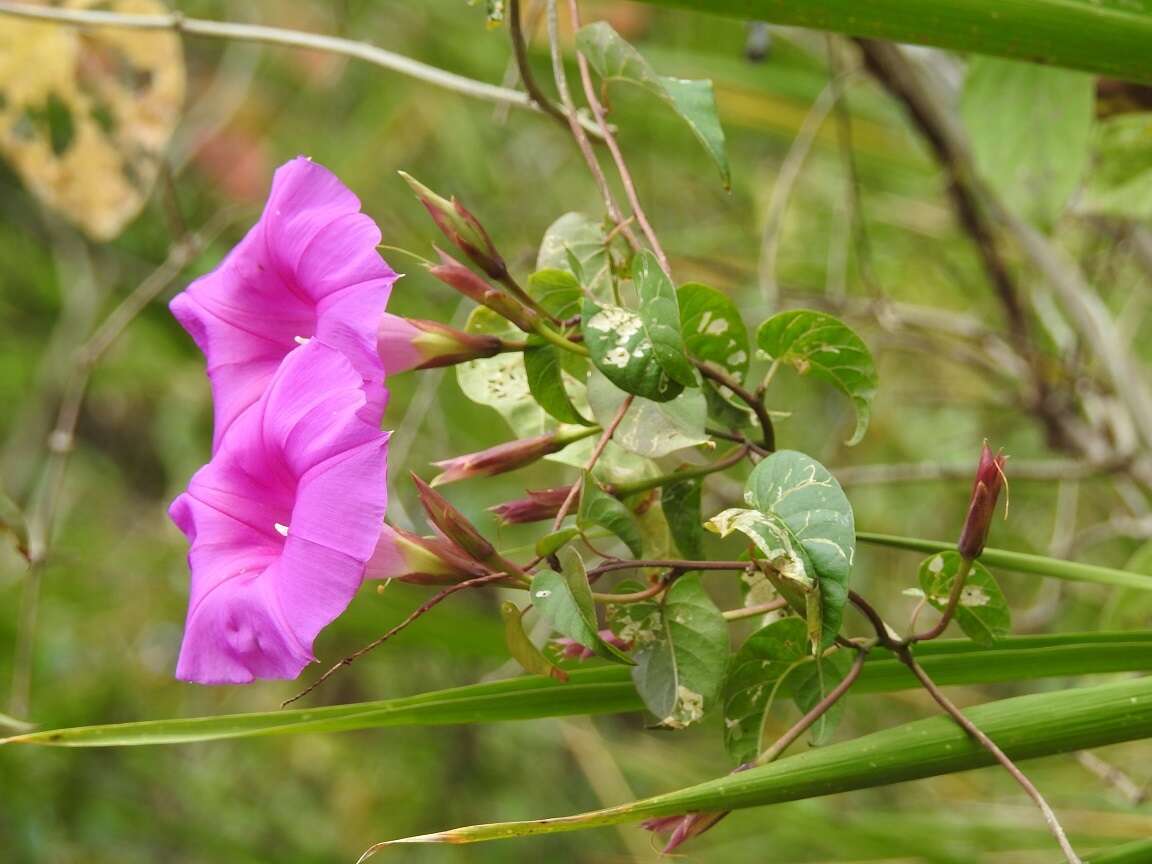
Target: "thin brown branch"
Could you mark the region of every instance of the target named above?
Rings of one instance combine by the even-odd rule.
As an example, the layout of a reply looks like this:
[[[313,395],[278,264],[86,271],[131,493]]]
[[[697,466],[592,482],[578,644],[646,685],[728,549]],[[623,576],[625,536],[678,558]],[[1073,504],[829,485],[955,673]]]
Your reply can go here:
[[[665,273],[672,276],[668,259],[652,226],[642,206],[633,180],[625,159],[609,123],[605,109],[597,94],[587,59],[577,50],[576,57],[585,96],[614,162],[633,215]],[[576,0],[567,0],[574,33],[580,29],[580,17]]]
[[[1056,814],[1038,789],[1002,749],[970,720],[964,714],[957,706],[948,699],[917,662],[906,646],[897,651],[898,657],[911,671],[937,704],[967,733],[991,753],[1040,809],[1048,829],[1054,836],[1069,864],[1082,864],[1081,860],[1072,847]]]
[[[771,453],[776,449],[774,426],[763,400],[746,389],[728,373],[707,362],[693,359],[693,363],[703,376],[727,388],[753,411],[761,427],[762,435],[761,446]]]
[[[527,41],[523,28],[520,0],[509,0],[509,9],[508,13],[509,29],[516,64],[520,79],[527,93],[537,107],[560,124],[565,129],[569,129],[568,118],[546,95],[536,80],[529,61],[527,50]]]
[[[585,465],[583,470],[588,473],[593,469],[631,406],[634,397],[629,395],[623,401],[613,419],[604,430],[593,451]],[[580,493],[581,484],[575,482],[561,506],[553,522],[552,531],[558,530],[571,509]]]
[[[758,766],[770,763],[776,759],[803,734],[832,708],[848,691],[856,681],[861,673],[868,653],[865,649],[857,647],[857,655],[849,671],[836,687],[832,690],[768,748],[757,756],[753,764]]]
[[[414,610],[400,622],[381,636],[344,658],[326,671],[310,685],[290,698],[281,703],[281,708],[288,706],[311,693],[339,670],[350,665],[356,660],[379,647],[409,626],[433,608],[453,594],[468,588],[478,587],[508,578],[508,573],[498,572],[471,579],[449,586],[431,597]]]
[[[716,561],[677,559],[637,559],[625,560],[621,559],[604,562],[588,570],[590,577],[620,570],[650,568],[672,569],[685,572],[696,571],[742,571],[749,568],[750,561]]]
[[[547,25],[554,78],[571,132],[590,171],[603,200],[610,218],[633,249],[640,249],[640,243],[624,217],[599,163],[588,136],[578,121],[578,113],[568,87],[563,58],[559,41],[556,0],[547,0]]]

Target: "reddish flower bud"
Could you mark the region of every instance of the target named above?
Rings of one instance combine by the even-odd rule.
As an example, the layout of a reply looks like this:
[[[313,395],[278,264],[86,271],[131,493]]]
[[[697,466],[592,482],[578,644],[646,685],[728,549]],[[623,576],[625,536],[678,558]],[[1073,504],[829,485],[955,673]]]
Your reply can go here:
[[[422,537],[411,532],[385,525],[373,556],[367,564],[365,578],[387,580],[391,579],[418,584],[451,584],[486,575],[490,570],[467,557],[463,551],[448,541],[437,537]]]
[[[491,278],[502,281],[507,275],[507,267],[486,231],[474,215],[454,198],[448,201],[404,172],[399,172],[427,210],[442,233],[476,265]]]
[[[959,554],[970,561],[978,558],[983,551],[999,495],[1005,481],[1004,468],[1006,457],[1000,452],[994,455],[985,440],[983,445],[965,522],[957,546]]]
[[[562,637],[553,641],[562,657],[569,659],[574,659],[582,661],[592,657],[596,654],[592,649],[568,637]],[[608,629],[600,629],[598,634],[603,641],[623,651],[627,651],[632,647],[632,643],[623,639]]]
[[[704,833],[728,815],[729,811],[704,811],[677,816],[659,817],[643,821],[640,826],[656,833],[669,833],[669,838],[662,850],[663,854],[669,854],[689,840]]]
[[[485,562],[495,558],[495,549],[480,533],[471,522],[442,496],[413,473],[412,479],[417,488],[419,500],[434,528],[444,537],[455,544],[475,561]]]
[[[540,490],[528,490],[526,497],[503,503],[488,509],[505,524],[517,524],[535,522],[553,519],[557,514],[571,491],[571,486]]]
[[[571,433],[556,432],[531,438],[514,440],[480,451],[432,463],[443,471],[430,482],[433,487],[468,478],[494,475],[511,471],[532,463],[546,455],[559,451],[573,442],[598,432],[596,427]]]
[[[378,331],[377,348],[388,376],[412,369],[425,369],[451,365],[475,359],[493,356],[505,348],[502,340],[494,336],[468,333],[437,322],[418,319],[410,319],[386,313],[382,316]]]
[[[485,280],[441,250],[437,248],[440,264],[430,266],[427,270],[436,278],[478,303],[488,307],[526,332],[534,332],[539,322],[539,315],[515,298],[489,285]]]

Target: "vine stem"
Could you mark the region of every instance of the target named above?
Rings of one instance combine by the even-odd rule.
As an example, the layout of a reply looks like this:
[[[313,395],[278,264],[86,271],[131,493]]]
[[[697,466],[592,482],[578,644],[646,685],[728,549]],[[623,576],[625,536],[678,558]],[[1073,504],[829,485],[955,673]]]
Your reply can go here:
[[[938,622],[930,629],[921,633],[908,636],[905,641],[908,644],[935,639],[945,631],[954,617],[958,607],[966,580],[973,566],[973,560],[966,558],[962,558],[958,569],[945,607]]]
[[[585,473],[591,471],[599,459],[624,418],[633,401],[633,396],[629,395],[625,398],[613,419],[604,430],[584,468]],[[558,530],[567,516],[580,492],[581,483],[575,483],[564,500],[554,520],[552,527],[553,532]]]
[[[762,447],[772,453],[776,448],[774,426],[763,400],[746,389],[733,377],[726,372],[704,361],[693,359],[693,364],[701,373],[705,377],[729,389],[753,411],[761,427],[763,437],[762,442]]]
[[[665,274],[672,277],[669,262],[660,242],[641,204],[635,185],[623,154],[607,120],[606,110],[597,95],[587,59],[578,49],[576,58],[586,99],[590,107],[614,162],[632,212],[660,265]],[[577,0],[568,0],[568,4],[573,32],[578,32],[581,24]]]
[[[857,655],[850,670],[834,689],[826,695],[767,749],[758,755],[752,765],[759,766],[773,762],[790,746],[836,704],[848,691],[856,681],[861,673],[868,653],[866,649],[857,646]]]
[[[568,117],[544,93],[535,78],[527,54],[527,41],[523,29],[520,0],[509,0],[509,32],[516,64],[520,79],[528,95],[541,110],[561,124],[563,128],[568,129]]]
[[[497,572],[461,582],[447,587],[431,597],[414,610],[400,622],[381,636],[344,658],[330,668],[306,688],[281,703],[281,708],[286,707],[311,693],[339,670],[350,665],[356,660],[380,646],[405,629],[433,608],[453,594],[468,588],[478,587],[508,578],[509,573]]]
[[[593,149],[587,133],[579,121],[579,116],[568,87],[559,40],[556,0],[547,0],[547,25],[554,78],[571,132],[599,190],[609,215],[617,230],[622,234],[633,249],[640,249],[640,243],[622,214]],[[597,135],[602,134],[596,124],[592,124],[597,129]]]
[[[655,477],[627,483],[608,484],[604,490],[617,497],[624,497],[667,485],[676,482],[705,476],[722,471],[739,463],[751,452],[752,447],[746,443],[734,448],[717,461],[706,465],[688,468]]]
[[[968,719],[958,707],[948,699],[917,662],[906,645],[896,651],[899,658],[911,671],[937,704],[967,733],[988,750],[1024,790],[1040,810],[1048,828],[1055,838],[1069,864],[1083,864],[1081,860],[1071,845],[1057,816],[1040,791],[1003,750],[987,735]]]
[[[735,621],[759,616],[783,609],[788,605],[788,601],[783,598],[778,599],[757,605],[724,611],[722,615],[726,621]]]
[[[180,34],[310,49],[358,59],[441,88],[484,100],[542,113],[548,113],[530,94],[465,77],[365,42],[285,28],[217,21],[188,17],[178,12],[166,14],[136,14],[99,10],[68,9],[38,6],[0,0],[0,14],[81,27],[107,27],[141,30],[170,30]],[[599,137],[601,133],[597,125],[572,113],[567,119],[581,128],[581,132]]]

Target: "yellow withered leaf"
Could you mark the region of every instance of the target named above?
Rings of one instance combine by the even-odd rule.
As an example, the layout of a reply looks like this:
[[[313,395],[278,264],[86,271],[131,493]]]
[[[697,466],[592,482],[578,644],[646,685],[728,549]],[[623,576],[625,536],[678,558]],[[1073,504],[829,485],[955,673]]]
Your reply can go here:
[[[13,165],[25,184],[39,199],[99,241],[113,238],[139,213],[157,176],[163,152],[179,118],[185,90],[185,73],[180,39],[172,32],[103,27],[86,28],[0,16],[0,154]],[[79,9],[91,7],[128,13],[156,14],[168,11],[155,0],[68,0],[60,5]]]

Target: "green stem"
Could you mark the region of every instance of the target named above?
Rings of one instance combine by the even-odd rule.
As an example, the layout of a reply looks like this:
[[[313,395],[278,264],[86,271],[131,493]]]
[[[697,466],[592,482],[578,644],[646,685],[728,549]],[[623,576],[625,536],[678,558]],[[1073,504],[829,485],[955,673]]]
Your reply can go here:
[[[722,471],[740,462],[748,453],[750,448],[747,444],[735,448],[718,461],[706,465],[683,469],[655,477],[630,482],[609,484],[604,487],[606,491],[619,498],[625,497],[680,481],[698,478]]]
[[[535,333],[552,344],[564,350],[584,356],[588,356],[588,349],[583,345],[573,342],[561,334],[557,332],[545,323],[541,322],[536,329]]]
[[[1014,571],[1031,573],[1053,578],[1152,590],[1152,577],[1118,569],[986,547],[981,555],[981,563]],[[857,532],[857,539],[865,543],[928,553],[955,550],[955,543],[866,532]]]

